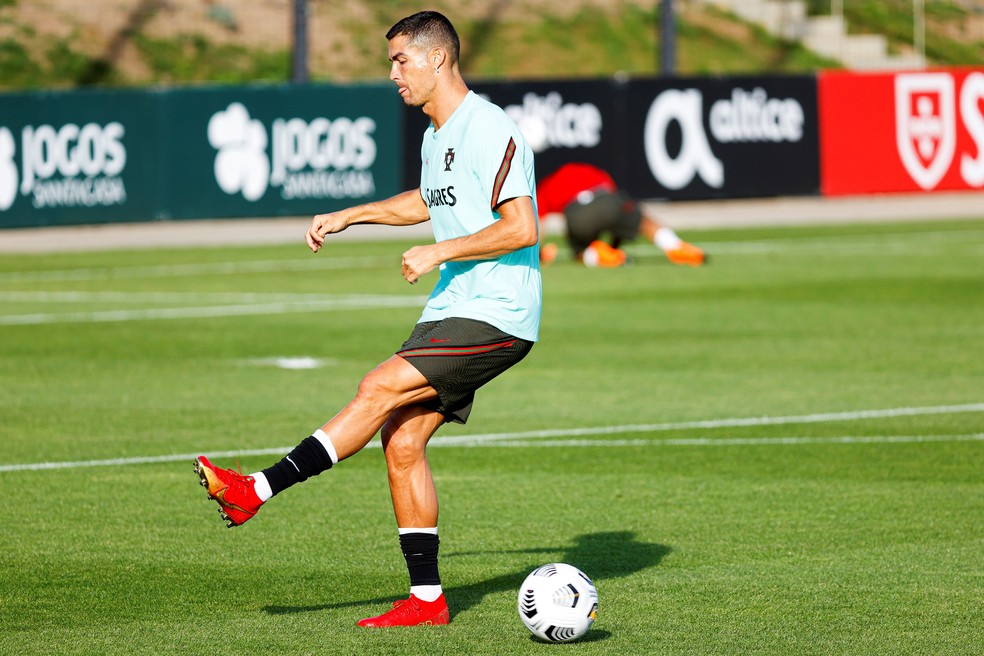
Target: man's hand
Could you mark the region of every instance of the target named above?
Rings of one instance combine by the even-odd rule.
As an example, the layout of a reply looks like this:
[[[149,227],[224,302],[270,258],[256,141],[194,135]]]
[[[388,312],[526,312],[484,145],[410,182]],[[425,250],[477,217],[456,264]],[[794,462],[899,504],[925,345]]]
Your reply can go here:
[[[313,252],[317,253],[324,244],[326,235],[340,232],[352,225],[361,224],[373,224],[399,226],[414,225],[429,220],[428,208],[424,202],[419,189],[415,189],[398,194],[387,199],[356,206],[337,212],[315,215],[306,236],[306,241]]]
[[[431,245],[425,245],[415,246],[406,251],[403,255],[402,266],[402,274],[405,279],[413,285],[424,275],[425,275],[441,263],[437,255],[437,251],[441,244],[433,244]]]
[[[313,252],[317,253],[323,245],[327,234],[332,234],[340,232],[347,228],[348,224],[340,212],[316,215],[313,219],[311,226],[306,234],[306,241]]]
[[[402,276],[413,285],[421,277],[443,263],[454,261],[486,260],[495,258],[522,248],[531,247],[538,243],[538,224],[531,197],[523,196],[506,201],[499,206],[500,218],[478,232],[428,245],[416,246],[403,253]]]

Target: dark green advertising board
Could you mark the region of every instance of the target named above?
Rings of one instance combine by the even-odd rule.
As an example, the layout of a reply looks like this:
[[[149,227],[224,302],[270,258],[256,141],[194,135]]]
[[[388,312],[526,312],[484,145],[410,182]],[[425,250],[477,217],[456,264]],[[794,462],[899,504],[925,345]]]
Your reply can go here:
[[[157,173],[159,101],[152,93],[121,92],[93,92],[14,94],[0,96],[0,226],[17,226],[121,221],[154,217],[160,202]]]
[[[402,152],[402,104],[389,85],[339,86],[284,86],[233,87],[150,91],[98,91],[0,95],[0,227],[176,219],[314,214],[385,197],[400,191]]]
[[[396,194],[401,175],[402,105],[390,86],[342,87],[317,86],[303,87],[286,86],[273,88],[240,88],[233,91],[221,89],[171,92],[164,102],[163,132],[173,137],[164,144],[164,160],[169,163],[167,175],[173,196],[167,203],[174,218],[309,214],[331,210]]]

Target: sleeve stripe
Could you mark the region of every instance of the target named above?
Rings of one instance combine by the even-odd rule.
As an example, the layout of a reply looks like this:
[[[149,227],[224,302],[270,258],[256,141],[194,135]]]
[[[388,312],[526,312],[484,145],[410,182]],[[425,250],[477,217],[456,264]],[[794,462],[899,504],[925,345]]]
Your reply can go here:
[[[516,150],[516,144],[513,138],[510,138],[505,154],[495,179],[491,201],[491,208],[494,209],[499,203],[499,197],[503,185],[510,170],[512,159]]]

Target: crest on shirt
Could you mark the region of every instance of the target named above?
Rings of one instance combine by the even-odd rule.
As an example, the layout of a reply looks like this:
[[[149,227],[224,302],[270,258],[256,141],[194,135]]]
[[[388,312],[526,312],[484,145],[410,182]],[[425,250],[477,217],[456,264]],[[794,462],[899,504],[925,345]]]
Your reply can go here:
[[[453,162],[455,157],[454,148],[449,148],[445,154],[444,159],[445,167],[444,171],[451,171],[451,165]]]

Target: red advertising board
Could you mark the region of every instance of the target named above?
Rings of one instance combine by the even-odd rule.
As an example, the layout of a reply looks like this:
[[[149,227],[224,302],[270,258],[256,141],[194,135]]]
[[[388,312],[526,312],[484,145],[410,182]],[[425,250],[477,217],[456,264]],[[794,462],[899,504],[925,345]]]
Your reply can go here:
[[[984,69],[937,69],[917,72],[860,74],[844,72],[824,72],[819,75],[818,86],[821,175],[821,190],[824,195],[837,195],[888,192],[976,190],[984,189]]]

